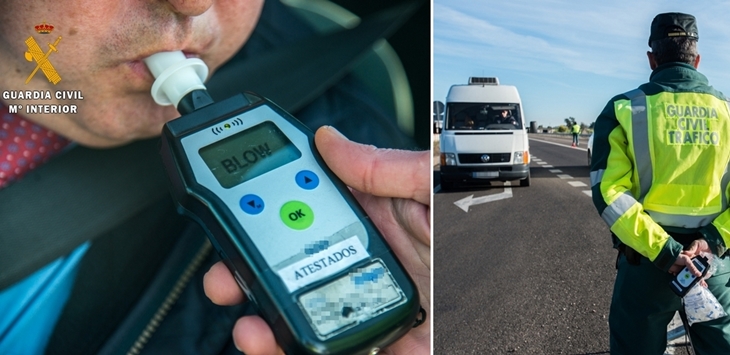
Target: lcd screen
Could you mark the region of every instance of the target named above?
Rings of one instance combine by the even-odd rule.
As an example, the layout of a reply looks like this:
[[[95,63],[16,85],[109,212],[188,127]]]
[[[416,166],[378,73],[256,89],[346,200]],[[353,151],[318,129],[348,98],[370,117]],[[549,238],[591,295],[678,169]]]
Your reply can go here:
[[[268,172],[293,161],[301,157],[301,153],[273,122],[266,121],[234,135],[199,149],[199,153],[220,184],[225,188],[230,188]]]

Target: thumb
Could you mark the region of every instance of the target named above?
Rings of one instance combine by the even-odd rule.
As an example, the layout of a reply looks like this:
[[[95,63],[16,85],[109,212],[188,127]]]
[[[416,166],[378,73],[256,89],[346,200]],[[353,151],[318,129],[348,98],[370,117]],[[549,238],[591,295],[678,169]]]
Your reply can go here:
[[[392,149],[380,149],[372,146],[356,143],[349,140],[331,126],[323,126],[315,133],[315,142],[316,146],[329,168],[347,185],[359,191],[381,197],[395,197],[415,200],[425,205],[430,205],[430,179],[431,175],[430,152],[426,151],[411,151]]]

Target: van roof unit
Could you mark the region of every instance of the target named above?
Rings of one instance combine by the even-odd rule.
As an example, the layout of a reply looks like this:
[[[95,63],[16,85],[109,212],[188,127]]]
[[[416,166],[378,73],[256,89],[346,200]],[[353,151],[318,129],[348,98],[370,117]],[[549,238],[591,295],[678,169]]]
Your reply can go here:
[[[469,85],[499,85],[499,81],[497,77],[470,77],[469,80]]]

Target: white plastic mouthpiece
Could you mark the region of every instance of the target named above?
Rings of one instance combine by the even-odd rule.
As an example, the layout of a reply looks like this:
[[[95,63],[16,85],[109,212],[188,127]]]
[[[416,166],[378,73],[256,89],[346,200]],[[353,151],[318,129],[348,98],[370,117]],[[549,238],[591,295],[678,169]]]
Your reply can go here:
[[[173,52],[160,52],[143,59],[143,61],[155,78],[151,91],[151,94],[156,103],[163,106],[170,105],[177,107],[181,99],[191,91],[201,89],[207,89],[203,83],[208,74],[208,68],[204,62],[197,58],[186,58],[182,51],[175,51]]]

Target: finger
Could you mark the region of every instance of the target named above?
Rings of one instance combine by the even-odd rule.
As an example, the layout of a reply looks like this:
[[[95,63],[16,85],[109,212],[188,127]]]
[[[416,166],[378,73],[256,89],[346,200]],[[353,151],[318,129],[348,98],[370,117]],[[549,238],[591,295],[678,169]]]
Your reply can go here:
[[[682,256],[687,259],[685,259],[685,266],[687,267],[691,274],[697,277],[701,277],[701,275],[700,271],[696,268],[694,264],[690,258],[686,256]]]
[[[330,169],[349,186],[359,191],[383,197],[396,197],[413,199],[423,204],[430,205],[430,179],[431,175],[430,158],[429,151],[411,151],[387,149],[379,149],[373,146],[356,143],[347,139],[334,128],[330,126],[324,126],[316,131],[315,140],[317,148]]]
[[[402,227],[407,231],[409,235],[413,236],[425,245],[430,247],[430,215],[428,207],[414,202],[410,200],[400,199],[393,199],[392,201],[395,218]]]
[[[239,319],[236,323],[233,330],[233,338],[237,349],[248,355],[284,355],[283,351],[277,345],[272,331],[263,319],[257,316],[246,316]]]
[[[223,262],[219,261],[211,267],[209,271],[204,276],[203,284],[206,295],[211,301],[219,305],[233,305],[241,303],[245,300],[244,294],[238,285],[230,272]]]
[[[430,219],[430,207],[410,199],[396,198],[389,198],[379,197],[352,189],[353,195],[378,228],[388,240],[393,239],[403,239],[410,242],[410,239],[415,239],[421,244],[430,247],[431,236]]]

